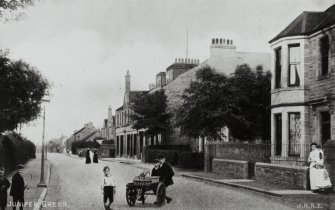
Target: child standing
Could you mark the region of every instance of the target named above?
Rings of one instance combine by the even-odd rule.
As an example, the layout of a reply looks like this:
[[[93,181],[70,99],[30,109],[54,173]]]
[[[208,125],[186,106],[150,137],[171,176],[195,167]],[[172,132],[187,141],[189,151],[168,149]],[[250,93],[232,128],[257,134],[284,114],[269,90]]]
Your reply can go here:
[[[110,174],[110,168],[107,166],[106,165],[103,169],[104,175],[101,188],[102,189],[104,206],[105,206],[105,209],[108,210],[110,209],[110,205],[113,203],[114,199],[114,194],[116,191],[116,185],[114,177]],[[109,203],[108,201],[109,199]]]

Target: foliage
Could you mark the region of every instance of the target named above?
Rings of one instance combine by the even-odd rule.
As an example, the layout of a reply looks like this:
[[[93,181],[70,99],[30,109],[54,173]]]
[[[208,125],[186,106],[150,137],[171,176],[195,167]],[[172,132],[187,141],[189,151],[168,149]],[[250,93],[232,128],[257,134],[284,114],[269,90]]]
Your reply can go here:
[[[33,67],[21,60],[17,61],[13,61],[8,58],[6,54],[1,54],[0,57],[0,124],[0,132],[16,129],[19,124],[35,120],[40,112],[42,99],[46,93],[49,86],[47,80]]]
[[[172,165],[176,165],[177,163],[177,151],[175,150],[163,150],[151,149],[147,149],[145,153],[145,158],[146,162],[152,163],[153,161],[159,157],[159,155],[164,155],[166,157],[166,161],[170,163]]]
[[[181,152],[179,156],[179,166],[183,168],[200,169],[204,170],[204,153],[201,153],[188,151],[186,152]]]
[[[49,141],[48,146],[48,151],[50,152],[54,152],[61,153],[65,147],[65,146],[62,145],[58,143],[53,141]]]
[[[5,18],[5,21],[8,21],[14,18],[15,20],[19,20],[25,15],[21,12],[22,13],[15,13],[14,15],[14,12],[20,9],[27,8],[25,7],[33,5],[34,1],[35,0],[0,0],[0,18]]]
[[[25,138],[14,132],[13,132],[3,136],[0,136],[0,148],[1,152],[0,161],[0,167],[5,167],[6,171],[9,172],[14,170],[17,164],[22,164],[26,163],[29,159],[35,158],[36,148],[34,144]]]
[[[145,133],[147,135],[156,135],[160,133],[164,135],[171,127],[170,122],[171,114],[167,112],[167,97],[164,92],[164,90],[160,90],[150,94],[146,94],[139,98],[135,100],[132,106],[132,110],[135,112],[130,116],[134,123],[132,127],[137,130],[142,129],[147,129]]]
[[[232,109],[236,109],[231,99],[233,95],[228,87],[228,78],[224,74],[216,73],[213,69],[207,66],[197,71],[196,76],[196,81],[192,81],[189,87],[184,92],[182,96],[182,105],[176,109],[176,125],[181,128],[181,134],[193,137],[206,136],[216,139],[220,139],[222,136],[221,129],[228,124],[228,122],[231,118]]]
[[[71,150],[73,154],[77,154],[77,149],[84,148],[96,148],[96,149],[100,148],[100,144],[95,141],[79,141],[72,143]]]
[[[261,66],[256,67],[256,71],[251,69],[248,65],[244,64],[237,67],[234,73],[229,77],[223,74],[219,73],[207,66],[199,70],[196,74],[196,81],[191,82],[190,86],[184,92],[182,96],[183,102],[181,106],[176,111],[176,125],[180,127],[182,134],[193,137],[206,136],[219,141],[223,136],[221,132],[222,128],[227,126],[233,137],[242,140],[251,140],[259,138],[266,139],[270,138],[270,94],[271,76],[270,72],[264,72]]]

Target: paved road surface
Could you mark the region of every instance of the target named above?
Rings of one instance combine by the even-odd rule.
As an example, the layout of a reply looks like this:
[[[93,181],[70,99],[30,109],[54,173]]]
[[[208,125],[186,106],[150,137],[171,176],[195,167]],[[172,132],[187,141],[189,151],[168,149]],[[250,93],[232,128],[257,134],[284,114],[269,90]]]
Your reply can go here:
[[[113,205],[113,209],[157,209],[157,206],[153,204],[154,198],[148,198],[145,205],[138,204],[134,207],[129,207],[126,202],[125,197],[125,189],[126,183],[130,182],[134,176],[138,175],[142,170],[131,165],[127,165],[122,163],[100,161],[99,164],[85,164],[83,159],[77,159],[69,157],[63,154],[48,154],[48,158],[53,165],[51,175],[51,181],[49,185],[49,191],[45,201],[50,202],[59,202],[55,205],[65,206],[63,207],[48,207],[42,208],[51,210],[58,209],[85,210],[93,210],[104,209],[102,199],[102,195],[100,189],[100,183],[103,175],[102,168],[106,165],[111,166],[111,171],[116,178],[117,188],[116,200]],[[218,209],[241,210],[253,209],[262,210],[283,210],[291,208],[273,199],[268,196],[248,191],[226,187],[211,185],[177,176],[174,179],[175,184],[169,187],[167,193],[174,199],[171,203],[164,206],[160,209]],[[67,203],[67,207],[62,203]]]

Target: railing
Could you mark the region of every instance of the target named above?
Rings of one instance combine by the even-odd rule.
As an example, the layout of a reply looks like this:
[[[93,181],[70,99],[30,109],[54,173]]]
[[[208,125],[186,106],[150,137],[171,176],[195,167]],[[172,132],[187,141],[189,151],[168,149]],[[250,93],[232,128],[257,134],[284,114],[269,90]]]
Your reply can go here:
[[[251,161],[249,162],[257,162],[272,163],[284,165],[305,166],[307,165],[307,161],[310,150],[310,144],[283,144],[279,145],[268,143],[234,143],[212,142],[207,146],[215,147],[211,155],[216,158]]]

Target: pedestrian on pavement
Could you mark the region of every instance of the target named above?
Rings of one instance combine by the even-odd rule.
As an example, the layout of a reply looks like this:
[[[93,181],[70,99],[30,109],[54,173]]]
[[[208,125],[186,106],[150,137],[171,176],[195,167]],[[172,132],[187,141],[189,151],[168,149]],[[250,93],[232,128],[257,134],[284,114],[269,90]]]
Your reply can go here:
[[[97,151],[94,151],[93,160],[94,163],[98,163],[98,156]]]
[[[110,172],[110,168],[107,166],[106,165],[103,169],[104,174],[101,187],[103,195],[103,198],[104,206],[106,210],[110,210],[111,209],[110,207],[114,200],[114,195],[116,191],[116,183],[114,178],[111,174]]]
[[[166,162],[166,157],[163,155],[159,155],[158,160],[159,158],[160,163],[160,167],[159,168],[158,173],[160,177],[160,181],[162,181],[166,186],[167,187],[173,184],[174,184],[172,177],[174,176],[174,172],[170,164]],[[166,200],[168,204],[169,203],[172,201],[172,198],[168,196],[166,196]]]
[[[91,163],[90,152],[90,151],[89,148],[86,152],[86,164],[90,164]]]
[[[331,188],[331,184],[328,172],[324,164],[324,156],[323,152],[321,148],[318,148],[318,145],[315,143],[313,143],[309,146],[311,147],[311,151],[309,155],[308,161],[310,164],[310,182],[311,190],[316,192],[317,191],[323,192],[324,191]]]
[[[12,177],[12,185],[10,190],[10,194],[13,198],[13,210],[16,210],[16,206],[19,206],[19,210],[23,210],[24,200],[24,192],[27,187],[25,184],[23,176],[24,166],[20,164],[15,168],[18,170],[16,174]]]
[[[5,176],[5,172],[4,168],[0,168],[0,210],[5,210],[7,205],[7,196],[8,188],[10,187],[10,183],[8,179]]]

